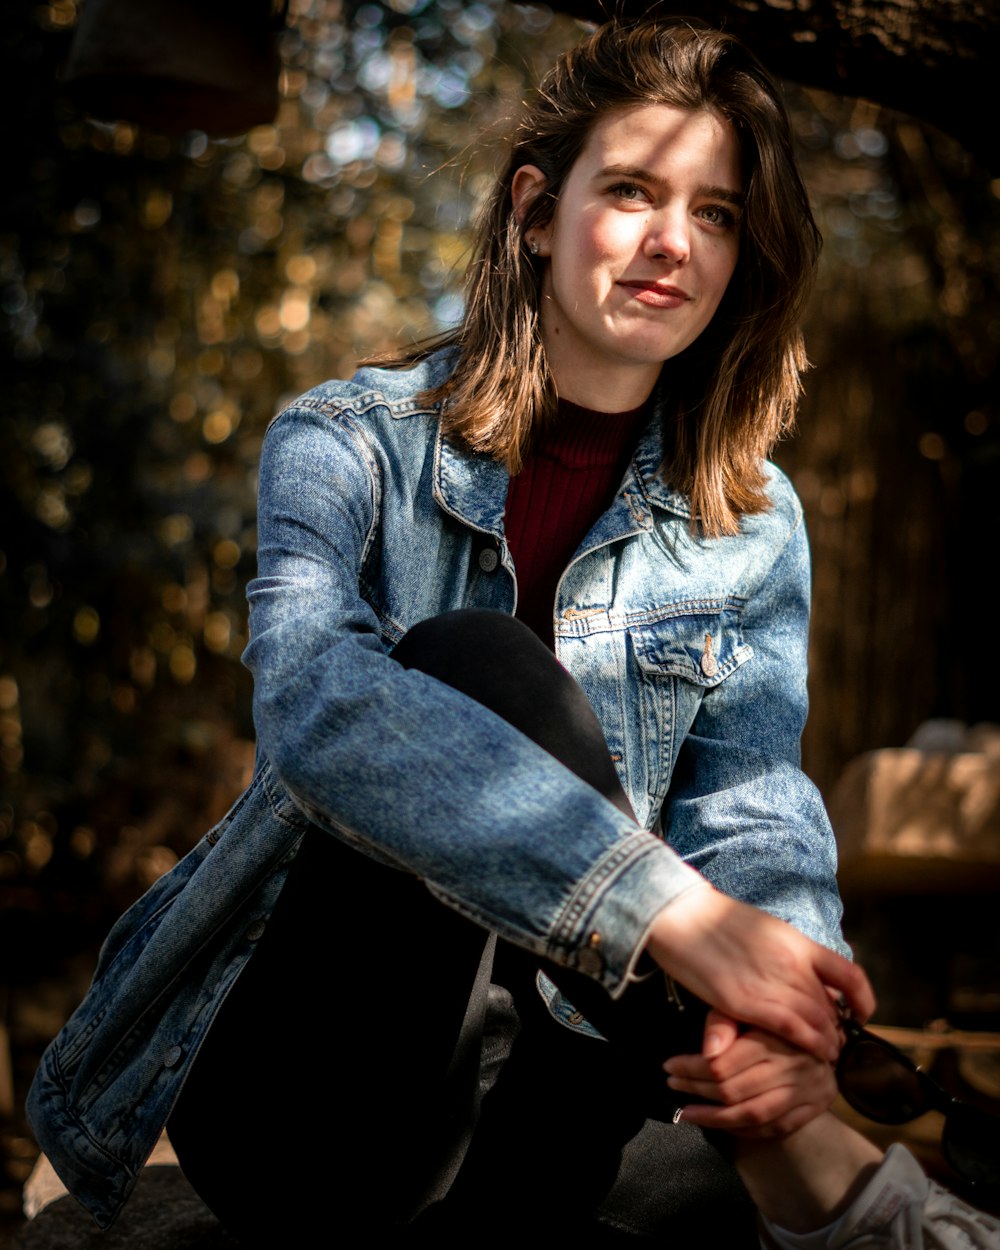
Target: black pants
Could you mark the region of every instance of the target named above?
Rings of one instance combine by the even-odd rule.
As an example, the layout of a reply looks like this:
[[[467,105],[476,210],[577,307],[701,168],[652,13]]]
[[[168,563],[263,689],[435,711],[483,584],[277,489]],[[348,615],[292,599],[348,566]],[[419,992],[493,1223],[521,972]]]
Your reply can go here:
[[[544,970],[611,1042],[583,1037],[552,1021],[534,988],[538,960],[501,941],[494,962],[488,933],[436,901],[416,877],[384,867],[315,829],[306,838],[257,951],[219,1011],[168,1125],[187,1177],[228,1228],[248,1244],[313,1244],[318,1223],[330,1228],[330,1243],[361,1244],[374,1234],[402,1243],[427,1237],[440,1244],[502,1245],[523,1230],[585,1233],[595,1245],[595,1211],[613,1194],[603,1228],[648,1224],[633,1208],[648,1208],[675,1226],[727,1211],[734,1230],[747,1228],[748,1207],[729,1168],[692,1129],[667,1124],[638,1163],[654,1172],[613,1201],[624,1149],[651,1115],[670,1120],[660,1064],[668,1052],[698,1050],[702,1014],[695,1002],[679,1017],[657,972],[615,1002],[595,982],[552,965]],[[467,610],[418,624],[396,647],[394,659],[451,685],[495,711],[631,815],[596,718],[581,690],[529,629],[501,614]],[[479,1107],[480,1067],[487,1005],[513,1001],[519,1031],[494,1085]]]

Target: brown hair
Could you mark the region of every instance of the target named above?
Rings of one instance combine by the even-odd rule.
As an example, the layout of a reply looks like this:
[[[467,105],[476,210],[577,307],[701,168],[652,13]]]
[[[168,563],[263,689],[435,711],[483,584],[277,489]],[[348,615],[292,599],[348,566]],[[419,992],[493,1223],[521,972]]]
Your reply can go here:
[[[690,494],[693,512],[709,535],[737,532],[740,514],[767,509],[763,461],[779,437],[791,429],[806,362],[799,324],[821,244],[793,154],[788,119],[775,83],[751,53],[733,36],[692,24],[646,21],[631,25],[608,23],[556,62],[515,131],[508,162],[481,214],[474,257],[466,277],[465,321],[450,339],[459,346],[458,364],[448,381],[424,398],[444,401],[442,427],[470,448],[502,460],[512,473],[518,470],[538,428],[555,411],[556,395],[541,341],[538,318],[543,264],[524,248],[524,233],[549,222],[566,178],[595,123],[611,111],[653,103],[714,112],[732,124],[741,149],[746,194],[737,267],[712,322],[693,344],[665,364],[660,377],[665,455],[662,472],[671,485]],[[512,207],[511,184],[518,167],[537,165],[546,176],[545,190],[531,201],[519,226]]]

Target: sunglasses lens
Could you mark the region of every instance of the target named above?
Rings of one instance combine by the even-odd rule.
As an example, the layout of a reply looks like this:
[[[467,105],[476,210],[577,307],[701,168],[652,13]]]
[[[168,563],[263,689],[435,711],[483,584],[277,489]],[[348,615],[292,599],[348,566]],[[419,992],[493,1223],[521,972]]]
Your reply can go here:
[[[1000,1185],[1000,1119],[966,1104],[954,1104],[948,1112],[942,1137],[942,1148],[946,1159],[955,1171],[967,1179],[986,1186]]]
[[[886,1124],[901,1124],[922,1115],[930,1106],[918,1072],[905,1058],[877,1040],[858,1037],[851,1040],[842,1053],[837,1069],[838,1083],[842,1094],[851,1106],[869,1119]]]

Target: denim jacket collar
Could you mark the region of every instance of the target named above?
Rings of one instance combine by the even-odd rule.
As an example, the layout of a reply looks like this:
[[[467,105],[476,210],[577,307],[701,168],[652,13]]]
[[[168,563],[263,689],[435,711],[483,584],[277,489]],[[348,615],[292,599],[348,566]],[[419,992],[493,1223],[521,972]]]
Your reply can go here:
[[[664,479],[660,471],[664,458],[662,431],[663,421],[662,400],[658,398],[654,405],[653,415],[638,443],[633,459],[633,468],[638,482],[642,489],[649,504],[687,519],[691,517],[690,497],[685,493],[671,487]]]
[[[436,435],[433,493],[436,501],[445,511],[474,529],[490,534],[499,541],[503,534],[503,523],[509,480],[505,466],[490,457],[481,454],[471,455],[455,446],[443,433],[439,424]]]
[[[642,434],[620,489],[611,506],[588,536],[585,546],[588,550],[653,527],[652,509],[656,507],[686,518],[691,516],[690,499],[686,494],[670,487],[662,478],[660,470],[664,457],[662,435],[662,404],[654,401],[653,413]],[[501,539],[509,480],[505,467],[490,457],[469,454],[452,443],[438,426],[434,465],[434,498],[444,510],[471,527]]]

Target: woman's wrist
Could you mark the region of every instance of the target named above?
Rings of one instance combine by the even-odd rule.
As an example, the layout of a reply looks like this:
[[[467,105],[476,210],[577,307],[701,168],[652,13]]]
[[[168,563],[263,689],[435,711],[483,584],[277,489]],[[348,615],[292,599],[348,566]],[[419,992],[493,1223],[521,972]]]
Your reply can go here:
[[[710,917],[715,914],[718,903],[724,897],[706,880],[702,879],[694,882],[664,906],[654,919],[650,927],[644,952],[667,972],[673,975],[675,961],[689,945],[703,923],[710,923]]]

